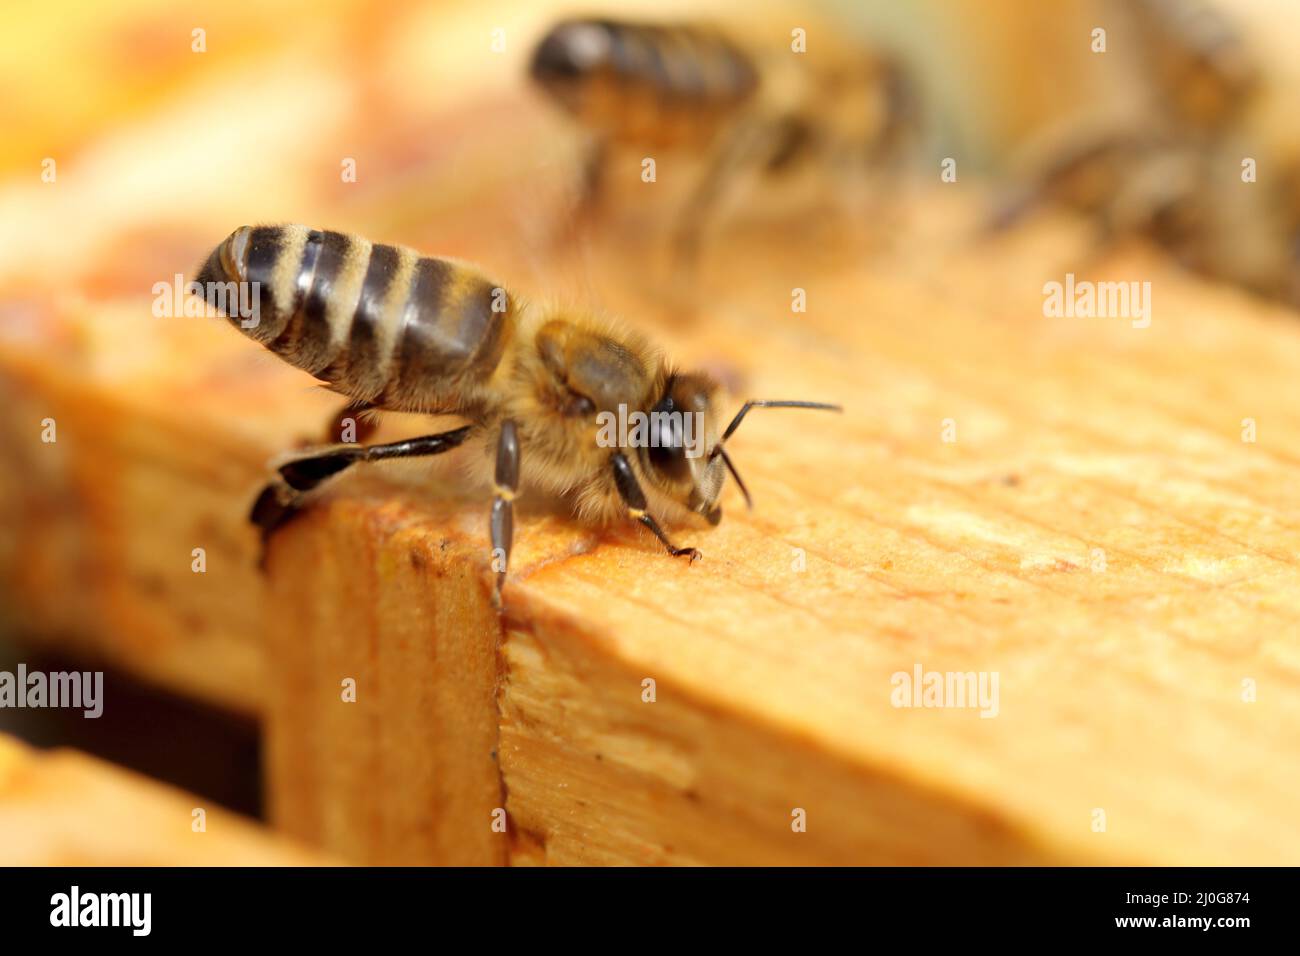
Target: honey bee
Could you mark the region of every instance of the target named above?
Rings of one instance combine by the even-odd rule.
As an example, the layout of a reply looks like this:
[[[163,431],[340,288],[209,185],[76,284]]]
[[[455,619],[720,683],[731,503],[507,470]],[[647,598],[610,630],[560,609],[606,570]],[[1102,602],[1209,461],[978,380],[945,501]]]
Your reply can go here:
[[[466,264],[344,234],[285,225],[238,228],[212,252],[196,276],[205,301],[260,344],[349,399],[349,408],[460,416],[470,423],[446,432],[386,444],[333,446],[298,454],[281,465],[254,505],[249,519],[268,535],[296,512],[304,494],[355,463],[441,454],[476,438],[483,439],[482,465],[493,476],[494,494],[489,523],[498,594],[504,581],[513,535],[513,501],[522,484],[572,499],[581,518],[600,523],[622,516],[646,526],[673,556],[698,559],[697,549],[673,545],[659,519],[689,511],[716,525],[722,516],[718,500],[728,472],[749,503],[750,497],[724,445],[754,407],[840,408],[823,402],[747,401],[724,429],[718,429],[718,385],[703,373],[679,372],[642,338],[588,315],[522,302]],[[649,425],[638,441],[604,441],[610,415],[630,417],[638,412]],[[227,289],[253,289],[254,321],[232,309]]]
[[[1191,136],[1216,136],[1237,123],[1251,104],[1260,86],[1259,71],[1250,48],[1235,25],[1213,5],[1199,0],[1139,0],[1124,5],[1138,30],[1145,55],[1144,62],[1163,116]]]
[[[908,74],[894,57],[832,42],[831,36],[819,36],[817,56],[792,53],[790,46],[746,48],[721,31],[705,25],[635,23],[601,19],[571,19],[556,24],[537,45],[529,68],[534,82],[587,131],[590,141],[579,201],[579,218],[593,214],[603,194],[613,151],[678,149],[703,158],[704,169],[683,207],[673,240],[680,260],[687,265],[695,258],[706,222],[753,177],[782,175],[812,160],[856,181],[872,169],[893,168],[905,154],[917,121],[917,98]]]
[[[988,226],[995,231],[1008,229],[1043,204],[1064,206],[1088,218],[1097,227],[1099,244],[1106,245],[1128,236],[1139,236],[1156,243],[1189,265],[1202,259],[1198,248],[1206,227],[1206,156],[1203,150],[1161,131],[1121,124],[1101,127],[1074,124],[1064,135],[1049,133],[1046,144],[1039,144],[1036,150],[1043,158],[1033,163],[1026,184],[1004,195]]]
[[[1225,278],[1264,293],[1279,286],[1274,267],[1278,257],[1267,253],[1270,235],[1240,236],[1244,218],[1232,212],[1239,199],[1220,170],[1232,168],[1230,134],[1250,105],[1259,80],[1249,49],[1235,27],[1212,6],[1197,0],[1137,0],[1124,6],[1137,37],[1147,72],[1150,114],[1098,123],[1081,116],[1072,118],[1066,131],[1050,130],[1027,152],[1037,153],[1025,185],[1005,196],[987,225],[994,231],[1008,228],[1044,203],[1074,209],[1097,226],[1101,246],[1129,237],[1141,237],[1162,248],[1187,269],[1215,278]],[[1234,255],[1233,247],[1251,246],[1250,255]]]

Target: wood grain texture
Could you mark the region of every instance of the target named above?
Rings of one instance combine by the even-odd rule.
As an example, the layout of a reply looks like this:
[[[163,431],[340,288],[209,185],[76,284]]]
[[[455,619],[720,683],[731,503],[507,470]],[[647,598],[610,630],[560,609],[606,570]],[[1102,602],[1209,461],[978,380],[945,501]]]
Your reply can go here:
[[[301,518],[273,547],[267,637],[270,671],[279,677],[268,704],[268,779],[272,820],[283,830],[361,862],[395,865],[423,864],[488,865],[505,861],[506,840],[492,830],[492,812],[505,806],[496,760],[495,692],[497,687],[496,620],[480,570],[442,533],[432,536],[427,511],[395,501],[391,488],[386,495],[336,501]]]
[[[4,735],[0,739],[0,866],[274,866],[333,865],[331,858],[296,845],[237,815],[208,805],[199,797],[161,785],[73,750],[35,751]],[[204,809],[203,831],[194,832],[194,809]]]
[[[116,664],[183,693],[254,713],[265,696],[263,650],[261,642],[262,582],[252,561],[255,537],[240,520],[248,474],[260,468],[265,457],[249,451],[236,432],[210,432],[196,444],[204,394],[217,398],[210,385],[223,374],[220,357],[197,376],[192,366],[194,339],[154,339],[147,314],[105,306],[94,323],[67,322],[54,311],[9,313],[0,400],[4,401],[4,447],[11,463],[0,478],[0,506],[7,531],[0,548],[6,617],[13,631],[53,641],[85,658]],[[206,571],[194,572],[194,548],[203,548]],[[44,422],[53,422],[52,442],[43,441]],[[208,419],[221,415],[218,406],[209,406]]]

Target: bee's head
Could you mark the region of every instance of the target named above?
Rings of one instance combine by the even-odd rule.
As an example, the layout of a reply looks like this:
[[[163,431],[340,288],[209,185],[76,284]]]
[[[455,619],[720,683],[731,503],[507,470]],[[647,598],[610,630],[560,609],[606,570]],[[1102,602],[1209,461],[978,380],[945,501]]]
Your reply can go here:
[[[593,74],[613,66],[616,42],[614,26],[607,22],[590,19],[563,20],[549,31],[535,50],[530,67],[530,73],[535,82],[568,108],[575,109],[585,79]]]
[[[691,510],[705,516],[710,523],[717,524],[721,518],[721,510],[717,503],[727,472],[734,478],[748,505],[752,506],[750,495],[724,446],[750,409],[756,407],[794,407],[841,411],[839,406],[817,402],[753,400],[746,403],[720,434],[715,398],[721,390],[712,379],[701,373],[669,374],[662,394],[649,413],[650,443],[640,449],[643,470],[658,489]]]
[[[724,461],[713,452],[720,448],[715,400],[719,387],[711,378],[699,373],[669,374],[662,394],[649,412],[649,443],[639,449],[643,470],[658,489],[690,510],[702,514],[714,525],[721,519],[721,510],[717,503],[725,477]]]

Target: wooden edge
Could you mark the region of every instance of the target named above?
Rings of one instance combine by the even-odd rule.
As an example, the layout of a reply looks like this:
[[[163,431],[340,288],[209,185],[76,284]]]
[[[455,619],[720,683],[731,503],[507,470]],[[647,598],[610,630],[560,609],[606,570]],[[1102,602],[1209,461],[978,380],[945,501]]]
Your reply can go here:
[[[308,511],[275,537],[269,560],[270,592],[266,641],[272,691],[267,707],[267,773],[272,819],[279,829],[360,863],[393,865],[420,864],[495,865],[506,860],[501,782],[496,763],[499,620],[493,610],[485,573],[465,557],[464,548],[425,523],[412,522],[400,502],[376,506],[344,497]]]
[[[77,751],[69,750],[37,751],[8,736],[0,735],[0,866],[275,866],[336,865],[336,861],[269,832],[254,822],[212,805],[198,796],[162,785]]]
[[[858,766],[752,714],[734,712],[639,670],[609,639],[569,613],[555,609],[528,582],[529,566],[510,582],[504,619],[493,606],[487,554],[469,523],[423,509],[399,493],[385,500],[351,493],[321,500],[275,537],[269,563],[271,683],[280,688],[269,709],[268,775],[276,827],[351,860],[371,864],[651,865],[1060,864],[1080,862],[1039,843],[999,812],[928,791],[888,770]]]

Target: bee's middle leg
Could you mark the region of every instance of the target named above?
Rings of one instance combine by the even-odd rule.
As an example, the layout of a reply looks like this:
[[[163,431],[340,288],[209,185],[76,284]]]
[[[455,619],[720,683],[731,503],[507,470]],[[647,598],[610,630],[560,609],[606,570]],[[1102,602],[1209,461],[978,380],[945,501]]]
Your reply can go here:
[[[679,271],[689,275],[693,274],[699,263],[705,231],[731,197],[735,195],[747,174],[757,174],[781,158],[788,145],[789,125],[782,120],[767,118],[751,118],[743,121],[726,135],[719,145],[702,176],[693,188],[675,226],[671,241],[673,257]]]
[[[597,217],[605,197],[605,184],[609,159],[609,145],[604,139],[598,139],[589,144],[583,162],[578,203],[578,215],[584,220],[593,220]]]
[[[587,146],[583,157],[575,195],[552,230],[551,239],[553,245],[565,249],[584,239],[598,224],[604,207],[609,149],[608,143],[604,139],[595,138]]]
[[[494,481],[494,497],[490,520],[492,551],[492,565],[496,573],[496,593],[498,597],[505,580],[513,537],[513,501],[518,489],[520,462],[520,453],[515,423],[509,419],[502,424],[498,442]]]

